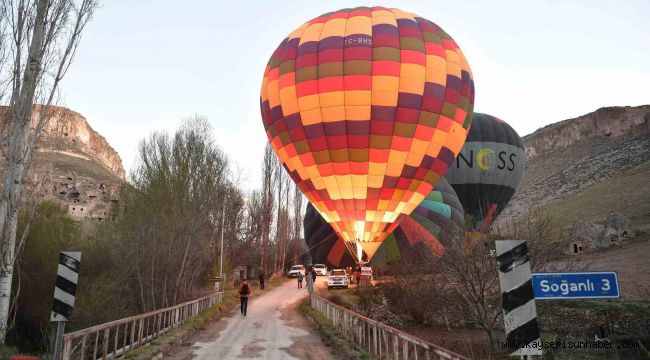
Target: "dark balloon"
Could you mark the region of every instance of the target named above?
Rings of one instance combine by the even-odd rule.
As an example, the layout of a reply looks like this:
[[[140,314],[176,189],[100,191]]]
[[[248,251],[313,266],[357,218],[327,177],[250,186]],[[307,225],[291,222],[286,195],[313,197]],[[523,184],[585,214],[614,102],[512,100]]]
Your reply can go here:
[[[372,265],[382,265],[399,262],[416,263],[427,260],[432,256],[440,256],[444,251],[444,247],[464,226],[463,209],[453,189],[444,178],[439,181],[437,185],[408,217],[404,217],[399,226],[386,238],[372,258]],[[331,227],[320,215],[311,204],[308,204],[304,220],[305,240],[310,251],[314,263],[322,263],[332,267],[355,266],[355,259],[347,250],[344,241],[339,238]],[[368,258],[364,252],[364,260]]]
[[[490,115],[474,112],[471,128],[464,146],[445,176],[456,192],[465,210],[466,216],[472,231],[486,233],[494,220],[505,207],[517,188],[522,178],[525,165],[525,152],[521,139],[512,127],[505,122]]]

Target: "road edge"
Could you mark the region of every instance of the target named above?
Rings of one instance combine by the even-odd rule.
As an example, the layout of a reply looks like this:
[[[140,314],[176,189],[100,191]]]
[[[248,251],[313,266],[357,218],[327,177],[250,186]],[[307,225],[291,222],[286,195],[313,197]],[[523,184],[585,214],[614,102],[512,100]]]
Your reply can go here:
[[[299,307],[300,312],[302,313],[318,332],[324,344],[329,347],[337,358],[355,360],[366,360],[375,359],[373,356],[367,353],[351,342],[346,339],[335,329],[330,321],[311,307],[309,304],[309,299],[305,299],[301,303]]]

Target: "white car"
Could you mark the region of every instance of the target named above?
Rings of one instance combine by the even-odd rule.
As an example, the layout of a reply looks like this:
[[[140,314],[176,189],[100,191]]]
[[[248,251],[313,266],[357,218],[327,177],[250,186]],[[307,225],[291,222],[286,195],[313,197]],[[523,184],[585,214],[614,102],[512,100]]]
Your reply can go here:
[[[327,274],[327,269],[326,265],[322,264],[317,264],[313,267],[315,274],[321,276],[326,276]]]
[[[347,273],[342,269],[334,269],[330,271],[327,279],[328,285],[328,290],[335,287],[348,288],[349,284]]]
[[[290,270],[288,273],[288,277],[297,277],[298,275],[298,273],[302,273],[303,277],[305,274],[305,266],[303,265],[294,265]]]

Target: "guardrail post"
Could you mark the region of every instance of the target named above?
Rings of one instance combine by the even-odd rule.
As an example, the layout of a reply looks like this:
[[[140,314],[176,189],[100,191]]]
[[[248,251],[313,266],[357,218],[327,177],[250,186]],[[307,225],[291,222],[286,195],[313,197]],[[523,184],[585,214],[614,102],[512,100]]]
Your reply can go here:
[[[64,342],[63,349],[62,360],[70,360],[71,350],[72,341],[66,341],[68,342]]]
[[[378,352],[377,343],[377,327],[373,325],[372,327],[373,337],[373,354],[375,354],[375,356]]]
[[[117,355],[117,350],[119,335],[119,325],[115,326],[114,342],[113,353],[113,359],[115,359]]]
[[[99,332],[97,332],[96,331],[95,336],[96,334],[95,339],[93,351],[93,359],[97,359],[98,344],[99,338]]]
[[[142,341],[144,326],[144,318],[141,318],[139,322],[138,331],[138,347],[141,347],[142,345]]]
[[[397,335],[393,335],[393,348],[394,358],[397,360],[399,359],[399,343],[398,339],[399,339]]]
[[[85,359],[86,351],[86,346],[88,335],[84,335],[82,338],[81,349],[81,359]],[[65,359],[63,360],[69,360],[67,359],[63,358]]]
[[[160,313],[157,317],[157,329],[156,336],[159,336],[160,334],[161,328],[161,324],[163,320],[163,313]]]
[[[135,337],[136,321],[135,319],[132,323],[131,331],[130,335],[130,339],[129,350],[133,350],[134,341]]]
[[[122,350],[123,355],[126,351],[127,342],[128,330],[129,326],[128,322],[124,324],[124,332],[122,348],[123,352]]]
[[[104,336],[102,350],[102,360],[104,360],[107,358],[108,348],[109,334],[110,328],[108,328],[104,330]]]

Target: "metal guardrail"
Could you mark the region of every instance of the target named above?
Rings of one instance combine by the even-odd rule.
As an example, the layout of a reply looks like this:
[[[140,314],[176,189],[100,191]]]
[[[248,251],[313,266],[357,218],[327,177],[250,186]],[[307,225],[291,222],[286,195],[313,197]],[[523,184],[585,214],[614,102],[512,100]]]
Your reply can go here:
[[[318,296],[312,295],[311,306],[330,320],[335,328],[349,340],[379,359],[395,360],[404,359],[447,359],[470,360],[468,358],[426,341],[387,325],[363,316]]]
[[[115,359],[141,346],[176,327],[180,326],[189,318],[223,301],[223,292],[218,292],[207,296],[170,307],[113,321],[99,325],[69,333],[64,335],[62,360],[78,359],[82,360],[91,359]]]

